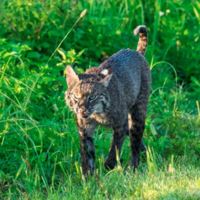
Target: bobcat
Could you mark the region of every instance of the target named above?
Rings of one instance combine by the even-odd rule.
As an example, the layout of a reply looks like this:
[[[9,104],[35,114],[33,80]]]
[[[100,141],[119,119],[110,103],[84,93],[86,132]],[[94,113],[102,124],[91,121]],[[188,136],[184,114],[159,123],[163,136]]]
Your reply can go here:
[[[134,31],[134,35],[139,34],[139,40],[136,52],[129,49],[123,49],[114,54],[97,67],[89,68],[84,74],[77,75],[71,66],[67,66],[66,71],[68,89],[65,94],[65,98],[66,102],[74,113],[76,114],[78,130],[79,131],[81,152],[82,168],[84,175],[91,174],[93,173],[95,168],[94,164],[95,156],[95,151],[92,137],[95,127],[99,124],[105,125],[113,129],[113,138],[109,154],[105,162],[105,167],[111,169],[115,167],[117,161],[116,157],[116,153],[120,151],[123,142],[126,135],[130,136],[132,155],[132,161],[131,163],[134,169],[139,165],[139,154],[141,149],[143,132],[145,125],[145,120],[151,80],[150,71],[144,57],[147,44],[147,30],[145,26],[138,26]]]

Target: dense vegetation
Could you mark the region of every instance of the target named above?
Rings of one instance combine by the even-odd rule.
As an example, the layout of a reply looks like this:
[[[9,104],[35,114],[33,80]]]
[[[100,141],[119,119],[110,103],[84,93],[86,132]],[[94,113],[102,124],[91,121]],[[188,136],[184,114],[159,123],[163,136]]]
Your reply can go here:
[[[55,1],[25,0],[1,0],[0,5],[0,199],[144,199],[200,199],[200,72],[199,68],[200,60],[200,3],[196,1],[176,0],[172,1],[152,0],[145,1],[139,0],[101,0],[75,1],[59,0]],[[149,32],[149,44],[146,56],[152,71],[152,89],[144,139],[147,146],[147,151],[137,172],[134,174],[129,167],[130,150],[128,138],[124,144],[122,153],[123,163],[110,172],[106,171],[103,166],[104,158],[106,157],[111,139],[111,131],[102,127],[97,130],[95,137],[97,164],[96,176],[92,177],[85,181],[81,173],[78,136],[73,114],[69,111],[64,102],[64,93],[66,89],[64,71],[66,64],[72,64],[79,73],[91,66],[96,66],[107,57],[122,48],[130,48],[135,49],[138,38],[132,36],[132,29],[139,24],[146,24]]]

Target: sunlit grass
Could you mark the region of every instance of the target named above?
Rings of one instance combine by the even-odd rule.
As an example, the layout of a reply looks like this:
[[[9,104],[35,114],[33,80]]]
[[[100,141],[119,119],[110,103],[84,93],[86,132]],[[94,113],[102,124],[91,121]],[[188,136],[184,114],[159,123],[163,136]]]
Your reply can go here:
[[[200,177],[199,170],[195,168],[186,165],[185,167],[175,167],[173,171],[161,169],[159,170],[155,170],[153,173],[145,170],[136,172],[135,174],[129,169],[123,171],[120,169],[116,169],[112,171],[105,174],[99,174],[95,177],[89,177],[87,181],[82,180],[81,177],[77,178],[70,176],[65,177],[65,181],[62,179],[60,183],[57,187],[50,187],[45,193],[36,191],[34,190],[29,193],[20,191],[18,195],[22,198],[28,197],[32,199],[45,199],[47,195],[48,199],[103,199],[123,199],[121,198],[130,199],[193,199],[199,199],[200,197],[199,189],[200,185]]]
[[[169,2],[157,1],[132,1],[124,0],[120,2],[116,1],[79,1],[75,7],[72,1],[12,1],[6,2],[2,1],[0,22],[3,27],[0,31],[0,92],[0,199],[125,199],[192,199],[200,199],[200,170],[199,166],[200,150],[200,119],[199,98],[200,94],[199,69],[199,46],[195,45],[199,42],[198,28],[197,24],[199,4],[195,2],[190,5],[182,1]],[[79,139],[74,116],[64,104],[64,93],[66,86],[64,75],[65,64],[73,64],[78,72],[82,72],[86,67],[96,66],[105,58],[121,48],[135,48],[138,39],[132,36],[132,31],[135,26],[144,23],[148,26],[149,34],[149,44],[146,56],[152,72],[152,87],[144,136],[144,141],[147,147],[147,152],[143,154],[139,168],[134,174],[130,167],[130,144],[128,136],[121,152],[122,162],[114,170],[108,171],[104,168],[103,164],[107,155],[112,135],[110,129],[99,127],[95,134],[96,158],[96,175],[87,179],[83,178],[80,162]],[[79,14],[87,8],[87,13]],[[192,12],[191,16],[185,14]]]

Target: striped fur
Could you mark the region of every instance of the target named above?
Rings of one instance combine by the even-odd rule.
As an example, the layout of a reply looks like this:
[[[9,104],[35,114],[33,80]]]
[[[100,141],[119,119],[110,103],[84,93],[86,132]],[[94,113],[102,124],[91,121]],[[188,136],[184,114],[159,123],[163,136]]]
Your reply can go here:
[[[142,54],[144,55],[147,47],[147,41],[148,43],[147,34],[147,30],[146,26],[142,25],[138,26],[134,29],[134,35],[138,35],[139,33],[139,39],[137,47],[137,51]]]

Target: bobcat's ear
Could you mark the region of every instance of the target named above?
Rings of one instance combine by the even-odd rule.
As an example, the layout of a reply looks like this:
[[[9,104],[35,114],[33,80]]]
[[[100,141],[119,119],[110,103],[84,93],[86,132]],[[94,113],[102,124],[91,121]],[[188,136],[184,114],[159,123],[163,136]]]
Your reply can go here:
[[[66,76],[66,80],[68,87],[72,86],[73,85],[77,82],[79,81],[79,77],[78,76],[70,65],[69,64],[66,68],[65,72]]]
[[[110,81],[112,77],[112,69],[110,68],[108,69],[103,69],[100,73],[102,77],[103,78],[99,81],[106,87],[108,86]]]

